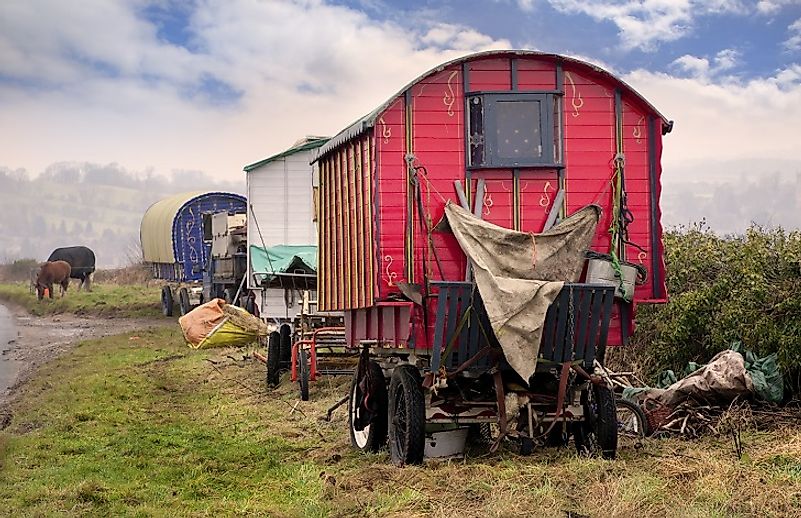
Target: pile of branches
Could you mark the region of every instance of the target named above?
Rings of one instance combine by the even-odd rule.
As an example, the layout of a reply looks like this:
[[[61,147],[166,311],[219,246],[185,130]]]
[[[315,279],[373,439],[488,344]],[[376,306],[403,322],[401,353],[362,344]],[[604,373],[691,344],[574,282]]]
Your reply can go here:
[[[681,435],[688,438],[696,438],[706,434],[719,435],[719,430],[717,425],[725,410],[719,407],[708,405],[699,405],[689,400],[671,409],[660,407],[656,410],[645,412],[651,423],[652,436]]]
[[[761,430],[789,426],[801,426],[801,402],[792,403],[782,407],[747,400],[735,399],[728,407],[697,402],[689,400],[671,408],[664,406],[646,405],[645,412],[653,436],[680,436],[690,439],[698,438],[703,435],[730,435],[741,430]]]

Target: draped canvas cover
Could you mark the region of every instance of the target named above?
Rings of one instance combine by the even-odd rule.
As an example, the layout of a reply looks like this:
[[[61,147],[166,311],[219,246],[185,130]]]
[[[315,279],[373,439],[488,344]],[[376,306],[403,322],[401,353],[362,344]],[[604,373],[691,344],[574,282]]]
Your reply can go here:
[[[472,263],[476,284],[482,298],[493,330],[510,365],[525,381],[535,372],[544,321],[548,308],[562,289],[564,282],[577,282],[582,272],[586,251],[590,246],[600,215],[600,208],[594,205],[584,207],[549,230],[540,234],[531,234],[503,228],[480,219],[457,205],[449,202],[445,208],[447,222],[464,252]]]

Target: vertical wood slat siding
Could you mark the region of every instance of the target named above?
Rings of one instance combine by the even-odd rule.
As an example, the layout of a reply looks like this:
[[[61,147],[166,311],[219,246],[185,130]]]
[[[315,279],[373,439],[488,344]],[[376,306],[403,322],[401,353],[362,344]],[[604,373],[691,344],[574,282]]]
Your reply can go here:
[[[335,204],[337,216],[336,242],[337,258],[335,265],[337,282],[335,307],[338,309],[343,307],[344,301],[344,279],[341,271],[344,261],[343,245],[344,239],[344,222],[342,192],[342,177],[340,151],[338,151],[333,155],[335,182]]]
[[[366,136],[364,140],[365,146],[365,154],[364,158],[365,168],[367,172],[367,194],[365,202],[368,209],[366,212],[367,216],[366,227],[368,235],[367,240],[367,245],[368,255],[366,259],[369,267],[366,281],[368,288],[368,296],[365,306],[372,306],[375,302],[375,287],[379,281],[377,263],[377,257],[380,257],[376,238],[377,230],[374,234],[374,225],[378,226],[377,216],[379,209],[374,202],[375,190],[375,175],[374,138],[374,133]]]
[[[353,164],[354,180],[354,198],[353,202],[356,236],[354,240],[355,256],[355,284],[356,288],[355,307],[363,307],[364,302],[363,275],[364,254],[363,253],[363,231],[361,179],[361,157],[360,152],[361,138],[351,143],[351,159]]]
[[[328,197],[327,193],[328,183],[326,169],[327,164],[324,160],[319,162],[319,186],[318,196],[319,204],[318,227],[318,306],[322,308],[327,306],[326,298],[328,291],[327,287],[328,257],[327,249],[328,229],[327,212],[328,214]]]
[[[373,243],[373,224],[375,211],[373,205],[373,176],[371,134],[353,140],[320,161],[320,222],[318,287],[319,309],[325,311],[355,309],[374,305],[375,261],[375,247]]]
[[[318,250],[318,286],[317,290],[318,302],[318,307],[326,307],[325,298],[327,294],[326,284],[327,280],[327,262],[328,256],[326,252],[327,232],[327,218],[326,214],[327,196],[326,190],[327,186],[327,181],[325,173],[326,162],[322,161],[318,163],[319,178],[318,193],[318,210],[317,219],[318,227],[317,238]]]
[[[340,158],[342,162],[342,172],[343,194],[344,203],[343,212],[345,225],[344,227],[345,233],[343,247],[345,251],[345,259],[342,270],[344,287],[344,303],[343,307],[353,307],[352,296],[352,280],[353,260],[352,247],[353,243],[352,236],[353,227],[351,218],[350,183],[350,171],[348,155],[349,146],[347,145],[341,149]]]
[[[361,174],[360,190],[361,194],[361,205],[362,255],[361,281],[363,298],[360,307],[368,307],[374,304],[373,291],[373,285],[376,281],[374,275],[375,247],[372,236],[373,216],[373,205],[372,172],[370,152],[370,141],[372,137],[368,134],[359,141],[359,159]]]
[[[356,165],[356,153],[355,142],[351,142],[348,148],[348,159],[350,178],[349,177],[350,195],[350,204],[351,224],[353,229],[351,237],[352,269],[350,273],[352,290],[351,301],[351,307],[361,307],[360,271],[361,255],[360,239],[361,229],[358,215],[359,211],[358,204],[359,195],[358,190],[358,175]]]

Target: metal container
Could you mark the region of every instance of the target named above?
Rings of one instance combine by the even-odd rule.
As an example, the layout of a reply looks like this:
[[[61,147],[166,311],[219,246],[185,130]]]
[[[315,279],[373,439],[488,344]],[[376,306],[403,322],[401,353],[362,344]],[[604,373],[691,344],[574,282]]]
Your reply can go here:
[[[622,283],[610,261],[602,259],[597,259],[593,258],[588,260],[586,282],[590,284],[599,284],[613,286],[615,287],[615,296],[626,301],[632,301],[637,275],[637,271],[635,267],[623,263],[619,264],[622,276]]]
[[[461,457],[464,452],[468,430],[469,429],[465,427],[426,433],[424,456],[427,458],[438,458]]]

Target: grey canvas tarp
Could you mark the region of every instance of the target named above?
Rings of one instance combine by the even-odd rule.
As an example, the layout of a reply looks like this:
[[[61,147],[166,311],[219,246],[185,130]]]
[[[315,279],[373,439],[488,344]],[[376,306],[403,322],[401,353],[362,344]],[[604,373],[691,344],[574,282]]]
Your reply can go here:
[[[583,266],[586,252],[590,245],[600,216],[600,208],[592,205],[583,208],[546,232],[539,234],[531,234],[503,228],[478,218],[459,206],[450,202],[444,207],[448,225],[472,264],[477,287],[482,298],[493,330],[510,365],[524,380],[528,380],[535,371],[544,321],[548,308],[562,289],[564,282],[578,282]]]

